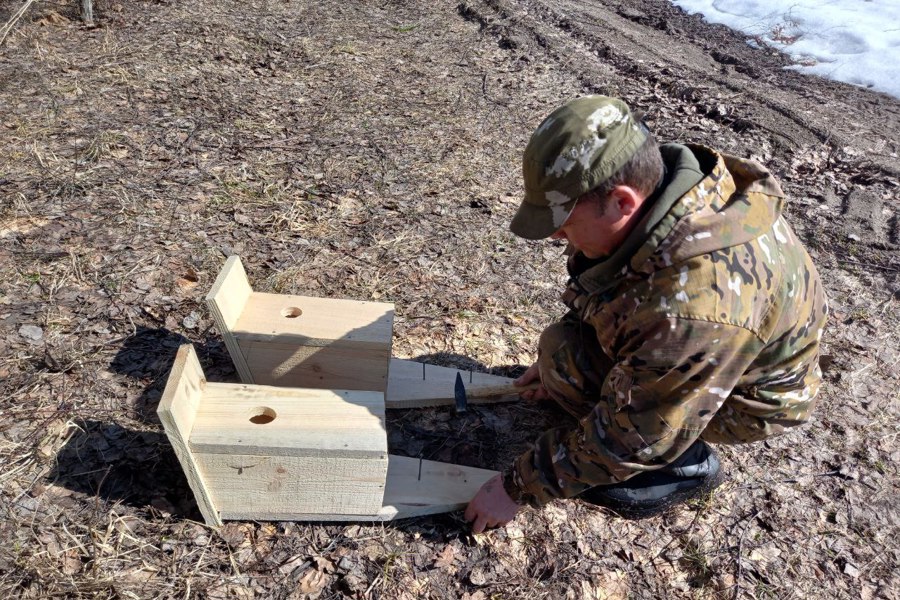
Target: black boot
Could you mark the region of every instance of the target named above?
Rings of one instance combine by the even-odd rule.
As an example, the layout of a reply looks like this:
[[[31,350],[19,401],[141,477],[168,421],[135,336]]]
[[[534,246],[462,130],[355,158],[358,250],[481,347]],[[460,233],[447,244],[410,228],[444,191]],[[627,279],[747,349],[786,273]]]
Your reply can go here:
[[[660,514],[675,505],[705,494],[719,486],[724,479],[717,455],[704,441],[698,440],[673,462],[658,470],[641,473],[621,483],[590,488],[578,496],[581,500],[608,508],[627,519],[640,519]]]

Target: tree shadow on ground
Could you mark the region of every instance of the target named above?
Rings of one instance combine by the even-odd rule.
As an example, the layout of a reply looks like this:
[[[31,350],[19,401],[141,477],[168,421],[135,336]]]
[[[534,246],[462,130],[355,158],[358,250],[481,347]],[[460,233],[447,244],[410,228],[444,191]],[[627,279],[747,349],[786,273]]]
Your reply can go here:
[[[192,342],[208,379],[216,381],[236,381],[236,376],[234,366],[222,341],[205,334],[202,343],[198,343],[165,328],[152,328],[138,326],[134,335],[127,338],[109,365],[110,371],[131,377],[138,381],[149,382],[134,402],[134,410],[144,422],[158,424],[156,410],[164,390],[169,373],[179,347]]]

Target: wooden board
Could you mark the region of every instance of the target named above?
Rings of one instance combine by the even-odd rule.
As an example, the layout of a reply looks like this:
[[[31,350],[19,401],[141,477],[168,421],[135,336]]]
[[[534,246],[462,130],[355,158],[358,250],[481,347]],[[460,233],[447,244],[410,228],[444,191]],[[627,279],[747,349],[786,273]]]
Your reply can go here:
[[[253,292],[239,257],[230,256],[207,296],[207,302],[241,379],[245,383],[294,387],[385,391],[387,384],[387,374],[391,351],[394,304]]]
[[[387,386],[387,368],[389,348],[374,352],[367,348],[334,346],[330,347],[306,346],[291,342],[286,338],[281,338],[277,341],[257,341],[246,339],[238,332],[238,341],[246,363],[252,373],[256,384],[331,389],[376,390],[383,393]]]
[[[254,383],[254,379],[235,338],[232,333],[252,294],[252,290],[239,256],[230,256],[205,299],[241,379],[245,383]]]
[[[362,347],[376,350],[390,347],[392,332],[394,304],[340,299],[322,298],[254,292],[232,329],[246,339],[269,341],[287,336],[305,345],[328,346]]]
[[[275,510],[268,513],[261,513],[254,508],[239,507],[234,510],[222,510],[222,518],[228,520],[348,521],[386,521],[454,511],[463,509],[486,481],[497,475],[495,471],[400,456],[390,454],[383,505],[375,514],[320,514],[290,510]]]
[[[388,520],[433,514],[463,509],[486,481],[497,475],[496,471],[445,463],[391,455],[389,461],[387,484],[385,490],[383,507],[380,512],[381,517]]]
[[[158,412],[207,524],[219,526],[226,519],[283,520],[390,520],[462,509],[486,481],[497,474],[493,471],[387,454],[383,393],[367,391],[301,389],[206,382],[192,345],[186,344],[179,349]],[[456,370],[426,366],[426,374],[441,380]],[[406,373],[422,364],[400,365],[396,372]]]
[[[327,520],[344,515],[377,515],[382,507],[388,464],[387,453],[379,458],[355,458],[332,454],[324,454],[317,456],[282,456],[231,454],[208,454],[195,451],[197,460],[202,465],[206,483],[213,492],[216,505],[224,519],[230,519],[235,513],[244,513],[248,518],[283,520],[276,515],[295,512],[315,515]]]
[[[206,391],[197,411],[189,444],[195,452],[225,454],[250,454],[275,456],[334,457],[387,460],[387,447],[383,394],[379,392],[306,389],[220,383],[206,383]]]
[[[212,525],[221,525],[222,523],[211,493],[206,484],[204,474],[189,446],[189,439],[194,425],[198,408],[202,401],[207,384],[196,354],[191,344],[185,344],[179,348],[157,411],[165,431],[186,476],[199,508],[207,524]]]
[[[457,373],[461,373],[468,392],[480,386],[511,385],[514,379],[482,373],[471,373],[457,369],[427,364],[423,367],[423,363],[393,358],[390,364],[387,389],[385,393],[385,404],[387,408],[417,408],[455,405],[454,386]],[[485,404],[514,401],[518,399],[518,393],[482,398],[467,392],[470,404]]]

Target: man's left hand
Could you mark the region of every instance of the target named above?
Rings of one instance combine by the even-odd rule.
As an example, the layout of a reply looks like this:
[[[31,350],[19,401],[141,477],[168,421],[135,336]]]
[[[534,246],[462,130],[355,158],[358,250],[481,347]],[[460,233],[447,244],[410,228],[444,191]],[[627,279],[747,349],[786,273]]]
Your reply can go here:
[[[467,506],[464,516],[467,521],[473,521],[473,533],[482,533],[485,529],[504,525],[514,519],[517,513],[522,507],[511,499],[504,488],[501,475],[497,475],[484,484]]]

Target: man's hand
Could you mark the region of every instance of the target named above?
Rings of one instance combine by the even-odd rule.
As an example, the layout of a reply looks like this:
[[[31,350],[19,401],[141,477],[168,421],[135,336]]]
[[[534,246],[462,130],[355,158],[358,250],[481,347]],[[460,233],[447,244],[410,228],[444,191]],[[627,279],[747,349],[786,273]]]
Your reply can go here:
[[[467,521],[474,521],[472,529],[474,533],[481,533],[487,528],[502,526],[514,519],[517,513],[522,507],[511,499],[504,488],[501,475],[497,475],[485,483],[467,506],[464,516]]]
[[[513,382],[515,386],[524,386],[532,382],[540,379],[538,364],[535,363],[527,369],[525,373]],[[534,402],[550,399],[550,395],[542,385],[535,389],[523,391],[520,395],[525,401]]]

